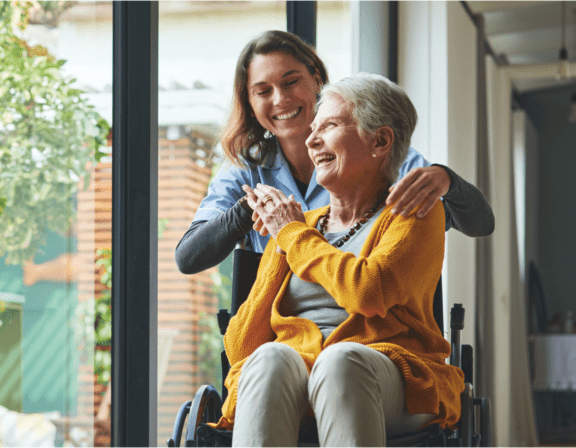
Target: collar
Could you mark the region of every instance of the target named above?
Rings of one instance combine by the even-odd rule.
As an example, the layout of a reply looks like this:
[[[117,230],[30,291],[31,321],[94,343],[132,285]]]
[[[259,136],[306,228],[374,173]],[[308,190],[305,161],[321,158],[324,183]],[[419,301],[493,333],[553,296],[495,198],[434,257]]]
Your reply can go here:
[[[279,169],[284,166],[288,166],[288,165],[280,145],[276,137],[272,137],[273,141],[272,149],[266,153],[260,165],[261,167],[269,169]]]

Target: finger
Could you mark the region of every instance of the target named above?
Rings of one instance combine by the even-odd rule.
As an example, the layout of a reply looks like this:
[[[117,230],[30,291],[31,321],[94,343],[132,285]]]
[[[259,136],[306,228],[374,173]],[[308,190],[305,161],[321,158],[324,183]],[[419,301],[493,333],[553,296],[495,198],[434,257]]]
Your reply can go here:
[[[264,236],[268,235],[269,232],[265,225],[263,221],[259,216],[253,225],[253,229],[258,232],[260,233],[260,235]]]
[[[273,187],[267,185],[257,184],[257,191],[263,193],[264,200],[268,197],[272,198],[275,204],[278,204],[286,201],[287,199],[283,192]]]
[[[297,201],[296,200],[293,194],[292,194],[286,199],[286,203],[292,203],[297,204],[301,211],[301,204]]]
[[[424,193],[424,196],[420,196],[420,203],[426,195],[427,178],[420,177],[412,183],[403,193],[396,201],[392,209],[392,214],[398,214],[409,205],[418,194]]]
[[[257,214],[256,210],[259,205],[259,201],[257,196],[256,196],[254,192],[247,192],[247,196],[246,194],[248,204],[252,209]]]
[[[412,197],[410,201],[405,205],[400,214],[405,217],[407,216],[424,201],[428,198],[428,190],[424,189],[420,189],[414,197]]]
[[[428,197],[422,204],[422,205],[418,211],[416,216],[420,219],[424,218],[430,211],[434,206],[439,199],[439,198],[435,200],[433,197]]]
[[[389,205],[395,202],[401,197],[404,192],[419,176],[419,173],[416,169],[412,170],[405,176],[389,189],[390,193],[385,203]]]
[[[268,192],[262,187],[265,187],[261,184],[257,184],[253,191],[254,191],[254,193],[257,197],[259,201],[263,200],[268,194]]]

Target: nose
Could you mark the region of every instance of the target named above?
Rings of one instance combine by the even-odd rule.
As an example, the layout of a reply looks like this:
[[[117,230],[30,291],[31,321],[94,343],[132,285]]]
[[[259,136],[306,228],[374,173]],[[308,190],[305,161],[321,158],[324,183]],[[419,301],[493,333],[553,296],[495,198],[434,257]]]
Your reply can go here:
[[[283,90],[284,89],[277,88],[275,89],[274,90],[273,97],[273,101],[274,105],[279,105],[281,104],[286,100],[287,96]]]
[[[316,131],[312,131],[308,138],[307,138],[305,143],[308,148],[311,149],[317,148],[319,146],[320,140]]]

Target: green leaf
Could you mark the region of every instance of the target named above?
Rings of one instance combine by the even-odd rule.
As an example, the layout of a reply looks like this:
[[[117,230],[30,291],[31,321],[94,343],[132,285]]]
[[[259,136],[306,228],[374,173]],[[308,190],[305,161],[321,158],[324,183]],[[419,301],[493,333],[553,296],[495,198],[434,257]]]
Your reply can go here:
[[[0,224],[0,256],[6,255],[6,263],[21,264],[41,251],[48,231],[66,232],[76,215],[75,202],[79,179],[84,179],[85,188],[91,176],[86,167],[103,156],[98,147],[106,144],[109,125],[82,96],[84,92],[76,86],[75,80],[63,75],[65,60],[57,60],[40,46],[33,47],[14,34],[12,17],[25,27],[31,2],[0,2],[0,58],[2,65],[0,72],[0,194],[6,198]]]

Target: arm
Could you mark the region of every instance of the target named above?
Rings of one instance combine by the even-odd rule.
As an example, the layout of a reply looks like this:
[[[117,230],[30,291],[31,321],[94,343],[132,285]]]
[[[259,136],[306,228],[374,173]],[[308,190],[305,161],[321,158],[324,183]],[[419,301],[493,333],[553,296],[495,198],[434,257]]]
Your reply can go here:
[[[231,319],[224,338],[224,345],[231,367],[251,355],[256,349],[265,343],[273,341],[276,337],[271,327],[271,319],[272,305],[285,278],[289,268],[285,256],[275,252],[275,243],[270,239],[262,258],[256,280],[248,298],[239,309],[237,314]]]
[[[430,165],[418,152],[410,148],[409,156],[400,171],[400,180],[392,187],[387,202],[388,206],[394,204],[393,213],[398,215],[403,211],[405,216],[412,212],[419,204],[421,205],[418,217],[424,217],[441,196],[445,207],[446,221],[446,230],[453,227],[470,237],[490,236],[494,229],[494,218],[492,210],[485,197],[479,189],[467,182],[447,167],[440,165]]]
[[[433,165],[443,168],[450,176],[451,180],[451,184],[447,193],[443,196],[446,220],[446,230],[452,227],[470,237],[479,237],[488,236],[493,233],[495,226],[495,220],[492,209],[483,193],[476,187],[462,178],[449,168],[441,165]]]
[[[301,222],[292,222],[281,229],[277,237],[277,244],[287,253],[286,257],[292,271],[303,280],[321,284],[340,306],[351,314],[358,313],[369,317],[377,315],[383,318],[387,313],[388,309],[396,305],[404,304],[413,298],[422,296],[422,288],[430,287],[432,292],[441,272],[444,250],[444,216],[441,205],[437,203],[425,218],[418,219],[413,215],[407,218],[391,216],[386,209],[376,223],[367,239],[375,238],[376,245],[370,249],[364,248],[359,257],[343,252],[327,243],[318,231]]]
[[[179,269],[182,273],[191,274],[204,270],[216,265],[226,258],[233,249],[236,240],[250,231],[252,224],[251,213],[242,207],[238,202],[245,194],[241,188],[244,183],[250,183],[251,173],[249,169],[244,170],[226,163],[220,170],[210,184],[206,196],[202,201],[189,228],[176,247],[175,257]]]
[[[177,245],[175,255],[177,265],[180,271],[185,274],[193,274],[207,269],[220,263],[231,253],[237,240],[251,230],[253,224],[250,212],[237,202],[229,209],[217,217],[207,221],[193,221],[188,230]]]

